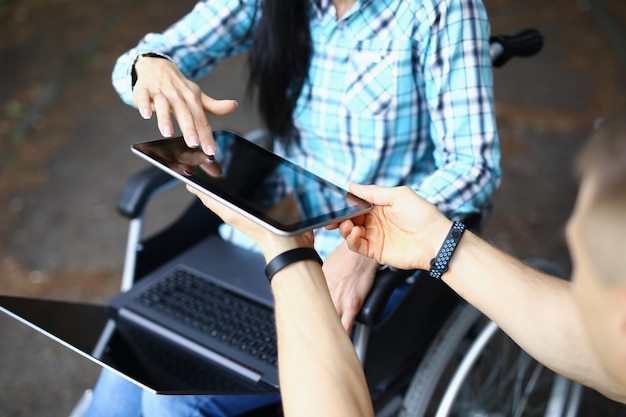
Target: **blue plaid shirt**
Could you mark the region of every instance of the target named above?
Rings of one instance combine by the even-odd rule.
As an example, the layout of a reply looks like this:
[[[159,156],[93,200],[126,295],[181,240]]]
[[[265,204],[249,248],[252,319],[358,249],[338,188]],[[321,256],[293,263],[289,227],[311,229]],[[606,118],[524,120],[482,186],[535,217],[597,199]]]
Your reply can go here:
[[[293,114],[295,125],[301,133],[301,145],[290,152],[289,159],[311,171],[343,187],[350,182],[388,186],[409,185],[450,217],[479,210],[489,199],[500,181],[499,152],[492,92],[492,70],[488,46],[489,26],[482,0],[357,0],[349,12],[338,21],[332,0],[310,0],[310,26],[314,48],[309,74]],[[250,28],[254,26],[255,9],[260,0],[206,0],[198,2],[191,12],[161,34],[148,34],[132,49],[119,58],[113,72],[113,84],[124,101],[131,104],[131,66],[138,55],[146,52],[159,53],[175,62],[188,78],[198,79],[228,57],[244,52],[251,46]],[[324,257],[342,240],[336,231],[319,230],[316,236],[316,246]],[[278,146],[277,153],[284,155],[284,150]]]

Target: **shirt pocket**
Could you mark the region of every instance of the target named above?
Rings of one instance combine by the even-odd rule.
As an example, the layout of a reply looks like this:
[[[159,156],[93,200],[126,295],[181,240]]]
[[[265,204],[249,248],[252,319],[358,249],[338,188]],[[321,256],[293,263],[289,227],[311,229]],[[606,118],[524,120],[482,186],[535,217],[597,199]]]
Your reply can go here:
[[[362,118],[373,117],[378,118],[397,114],[396,109],[398,101],[398,93],[399,77],[408,71],[410,76],[411,70],[411,48],[413,43],[409,40],[374,39],[358,41],[353,49],[349,52],[344,92],[342,100],[346,111],[349,115]]]

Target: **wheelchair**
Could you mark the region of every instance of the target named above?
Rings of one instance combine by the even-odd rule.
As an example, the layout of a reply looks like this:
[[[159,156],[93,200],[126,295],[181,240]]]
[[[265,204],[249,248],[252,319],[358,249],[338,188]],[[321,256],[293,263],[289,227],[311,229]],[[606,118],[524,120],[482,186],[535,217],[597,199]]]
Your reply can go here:
[[[382,267],[377,274],[374,285],[355,323],[353,338],[355,348],[364,369],[376,413],[380,417],[397,415],[414,416],[429,415],[429,400],[446,397],[434,392],[438,380],[443,380],[445,365],[456,364],[455,359],[480,335],[478,331],[489,325],[482,315],[463,301],[441,281],[430,278],[425,271],[406,271]],[[180,216],[164,229],[147,237],[143,236],[145,210],[154,197],[181,183],[155,167],[149,167],[131,177],[124,187],[117,202],[118,213],[130,220],[121,290],[126,291],[143,276],[208,236],[217,232],[221,220],[196,200],[192,202]],[[527,29],[512,35],[494,36],[489,40],[493,67],[501,67],[513,57],[533,56],[542,48],[543,40],[542,35],[533,29]],[[461,220],[471,229],[479,233],[488,219],[491,208],[487,206],[480,212],[471,214]],[[381,320],[383,313],[391,296],[400,286],[406,290],[394,311]],[[279,403],[244,415],[249,417],[282,415]],[[244,135],[250,139],[262,140],[264,135],[261,130]],[[460,398],[458,389],[450,395],[456,400]],[[496,360],[501,353],[493,352],[489,357]],[[488,352],[484,344],[478,350],[484,354]],[[442,362],[433,372],[433,362]],[[498,332],[491,330],[490,342]],[[453,346],[452,352],[443,348]],[[473,376],[482,377],[477,371]]]
[[[562,417],[575,417],[578,413],[583,386],[549,370],[529,356],[492,321],[463,300],[454,310],[443,325],[422,359],[407,390],[398,417],[432,416],[439,417],[457,416]],[[559,265],[542,258],[525,259],[526,264],[538,270],[565,279],[566,275]]]

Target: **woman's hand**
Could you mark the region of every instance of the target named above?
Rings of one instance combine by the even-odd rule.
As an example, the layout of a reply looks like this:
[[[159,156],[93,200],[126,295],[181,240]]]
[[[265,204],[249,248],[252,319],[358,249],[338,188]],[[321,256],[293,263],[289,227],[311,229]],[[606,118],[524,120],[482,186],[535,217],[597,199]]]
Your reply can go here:
[[[346,243],[341,243],[326,259],[323,266],[323,270],[332,299],[343,326],[347,333],[350,334],[355,320],[363,305],[365,300],[373,285],[375,275],[379,265],[376,261],[351,251]]]
[[[219,116],[230,113],[236,109],[238,105],[235,100],[216,100],[203,93],[198,85],[186,78],[180,71],[175,64],[167,59],[155,57],[140,57],[134,65],[137,78],[133,91],[132,99],[144,119],[150,119],[154,110],[157,116],[159,129],[163,137],[172,137],[174,130],[171,114],[175,115],[182,133],[188,146],[193,147],[201,146],[203,151],[209,155],[215,154],[216,149],[211,126],[207,118],[206,113]]]
[[[300,235],[292,236],[281,236],[274,233],[214,199],[187,185],[187,190],[198,197],[204,205],[220,217],[226,223],[240,230],[246,234],[258,244],[265,256],[266,261],[268,262],[278,255],[289,250],[301,247],[313,247],[313,232],[307,232]]]
[[[368,214],[344,221],[328,228],[338,228],[348,245],[341,245],[327,258],[323,268],[334,304],[341,318],[344,328],[350,333],[355,319],[372,287],[376,272],[380,264],[389,265],[403,269],[430,269],[430,261],[436,254],[450,227],[450,221],[442,215],[436,207],[424,200],[408,187],[389,188],[351,184],[350,191],[355,195],[374,204],[373,210]],[[348,248],[355,252],[351,254],[345,250]]]
[[[407,187],[386,188],[373,185],[350,184],[350,191],[358,197],[371,202],[375,205],[371,212],[365,215],[341,222],[337,227],[351,250],[374,259],[381,264],[388,265],[402,269],[430,269],[430,260],[435,257],[452,224],[436,207],[420,197],[414,191]]]

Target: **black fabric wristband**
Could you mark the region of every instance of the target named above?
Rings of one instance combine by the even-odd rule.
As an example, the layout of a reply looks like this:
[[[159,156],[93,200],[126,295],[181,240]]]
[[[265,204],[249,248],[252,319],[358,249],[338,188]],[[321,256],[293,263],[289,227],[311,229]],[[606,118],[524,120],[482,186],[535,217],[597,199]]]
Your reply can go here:
[[[445,240],[436,257],[431,260],[431,270],[429,271],[429,275],[434,278],[440,279],[441,277],[448,269],[449,262],[465,230],[465,226],[462,222],[455,221],[452,226]]]
[[[285,267],[293,263],[304,260],[316,260],[321,266],[323,262],[316,250],[313,248],[306,248],[298,248],[281,253],[270,261],[265,268],[265,274],[270,282],[276,273]]]

